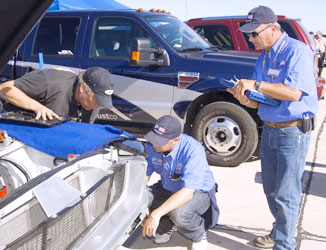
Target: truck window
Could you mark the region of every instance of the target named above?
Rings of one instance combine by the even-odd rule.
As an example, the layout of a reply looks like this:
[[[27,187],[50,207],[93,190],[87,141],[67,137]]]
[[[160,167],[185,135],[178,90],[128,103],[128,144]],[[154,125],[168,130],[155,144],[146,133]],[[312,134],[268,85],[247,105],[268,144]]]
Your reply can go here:
[[[57,56],[73,56],[75,52],[76,41],[80,25],[80,18],[76,17],[66,17],[54,18],[49,17],[47,18],[43,18],[39,26],[34,44],[33,53],[35,55],[41,51],[44,55]]]
[[[278,22],[281,26],[282,30],[284,31],[291,37],[298,40],[298,35],[297,37],[296,33],[293,28],[291,24],[286,21],[278,21]]]
[[[231,35],[227,26],[223,25],[205,25],[203,26],[195,26],[194,29],[197,33],[213,45],[228,50],[233,50],[234,48]]]
[[[255,48],[253,44],[249,41],[249,37],[247,33],[242,33],[244,37],[248,47],[250,48],[248,49],[255,50]]]
[[[284,31],[291,37],[295,39],[299,39],[298,38],[292,26],[286,21],[279,21],[277,22],[281,25],[282,31]],[[246,33],[242,33],[248,46],[251,50],[255,50],[254,45],[249,41],[249,37]],[[241,26],[245,23],[243,22],[241,22],[240,25]]]
[[[143,38],[149,38],[151,41],[151,47],[153,48],[157,46],[157,44],[143,28],[138,24],[128,19],[115,18],[105,17],[100,17],[97,21],[94,30],[92,39],[90,57],[112,57],[125,58],[130,59],[130,54],[131,42],[134,37]]]

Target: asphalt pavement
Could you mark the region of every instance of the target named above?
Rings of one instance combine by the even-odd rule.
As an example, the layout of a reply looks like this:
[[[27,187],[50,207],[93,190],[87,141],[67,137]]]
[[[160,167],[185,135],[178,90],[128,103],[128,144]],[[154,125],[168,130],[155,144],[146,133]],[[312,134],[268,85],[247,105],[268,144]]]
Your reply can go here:
[[[217,199],[221,212],[218,224],[214,229],[210,230],[207,235],[209,244],[208,250],[219,250],[223,249],[238,250],[243,250],[256,249],[251,242],[256,236],[268,234],[271,229],[273,219],[271,215],[263,192],[260,163],[260,159],[254,159],[235,168],[211,167],[215,178],[219,185],[219,191],[217,194]],[[326,111],[326,100],[319,100],[319,112],[317,116],[317,124],[316,128],[312,133],[311,140],[304,175],[302,180],[303,188],[302,199],[296,239],[298,244],[297,250],[326,250],[326,221],[325,217],[326,205]],[[176,232],[173,235],[171,241],[165,244],[159,245],[154,244],[150,238],[143,239],[141,235],[141,228],[139,228],[119,250],[133,249],[186,250],[192,243]]]

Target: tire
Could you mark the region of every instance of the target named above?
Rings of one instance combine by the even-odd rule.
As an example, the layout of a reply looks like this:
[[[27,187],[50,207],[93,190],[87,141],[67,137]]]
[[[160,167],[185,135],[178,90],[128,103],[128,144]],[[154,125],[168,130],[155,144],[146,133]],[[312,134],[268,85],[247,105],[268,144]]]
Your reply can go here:
[[[205,149],[208,161],[210,165],[226,167],[234,167],[249,159],[256,150],[258,142],[258,132],[256,123],[247,111],[240,106],[229,102],[214,102],[202,108],[198,115],[195,117],[191,133],[194,138],[201,142]]]

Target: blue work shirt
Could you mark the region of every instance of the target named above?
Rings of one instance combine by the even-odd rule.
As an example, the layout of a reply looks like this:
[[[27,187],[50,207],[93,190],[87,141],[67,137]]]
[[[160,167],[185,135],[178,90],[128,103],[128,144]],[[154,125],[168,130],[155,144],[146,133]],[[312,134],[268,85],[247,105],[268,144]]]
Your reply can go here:
[[[276,107],[265,104],[259,103],[258,114],[263,121],[274,122],[283,122],[299,120],[303,119],[303,114],[308,113],[311,117],[316,115],[318,108],[318,101],[316,85],[314,74],[314,63],[313,52],[303,43],[295,39],[291,38],[284,32],[268,53],[265,49],[258,59],[252,79],[272,83],[282,83],[288,86],[302,91],[302,95],[299,101],[281,101],[280,105]],[[280,73],[272,74],[268,73],[275,73],[275,71]]]
[[[205,152],[202,145],[196,140],[190,136],[181,133],[180,139],[172,151],[167,156],[163,153],[157,153],[149,142],[147,146],[148,159],[147,176],[151,176],[154,171],[160,174],[163,188],[172,192],[176,192],[182,188],[192,189],[199,192],[208,192],[212,190],[216,183],[208,164]],[[171,176],[179,177],[172,181]]]

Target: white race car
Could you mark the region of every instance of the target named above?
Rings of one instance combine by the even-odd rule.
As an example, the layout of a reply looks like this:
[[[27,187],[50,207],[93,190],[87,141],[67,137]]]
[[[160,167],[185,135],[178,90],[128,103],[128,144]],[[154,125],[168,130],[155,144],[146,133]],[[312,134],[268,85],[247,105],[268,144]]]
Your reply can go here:
[[[51,127],[43,128],[19,117],[18,121],[0,120],[0,130],[7,131],[0,134],[0,249],[25,249],[29,250],[46,249],[114,249],[123,243],[137,226],[145,215],[148,201],[145,178],[147,163],[144,156],[145,150],[143,143],[131,138],[131,135],[108,126],[67,122]],[[21,43],[54,0],[2,0],[0,7],[1,18],[0,31],[0,84],[2,81],[2,70]]]
[[[6,133],[2,132],[2,139],[0,143],[0,184],[3,196],[0,200],[0,249],[113,249],[122,244],[139,224],[145,215],[148,202],[145,177],[147,164],[144,154],[144,147],[143,143],[133,138],[127,133],[109,126],[79,123],[70,121],[51,127],[40,127],[25,123],[20,120],[18,125],[13,121],[0,123],[0,128],[5,129]]]

